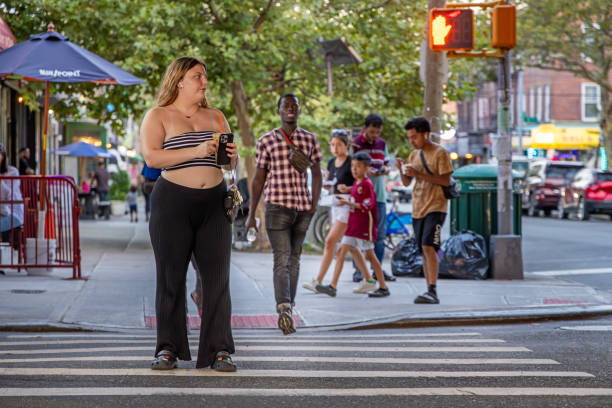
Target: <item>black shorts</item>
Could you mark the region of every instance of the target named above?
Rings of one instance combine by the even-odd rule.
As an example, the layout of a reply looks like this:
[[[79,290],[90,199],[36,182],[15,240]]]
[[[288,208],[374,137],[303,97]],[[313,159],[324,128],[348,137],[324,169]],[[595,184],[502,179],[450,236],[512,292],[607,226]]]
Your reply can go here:
[[[441,242],[441,231],[446,217],[446,213],[438,212],[427,213],[425,217],[417,219],[413,218],[412,222],[416,241],[419,248],[423,246],[433,246],[437,252],[440,248]]]

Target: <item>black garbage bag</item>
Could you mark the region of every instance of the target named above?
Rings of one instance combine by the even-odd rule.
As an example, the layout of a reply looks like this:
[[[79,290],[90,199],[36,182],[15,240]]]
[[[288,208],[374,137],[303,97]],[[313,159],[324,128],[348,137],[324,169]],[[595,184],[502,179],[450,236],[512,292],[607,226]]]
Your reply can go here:
[[[423,261],[422,256],[414,238],[409,238],[401,241],[394,250],[391,261],[392,273],[395,276],[409,276],[416,277],[423,276]]]
[[[468,230],[464,230],[457,234],[451,236],[443,242],[441,246],[442,254],[439,264],[439,276],[461,279],[469,279],[482,280],[487,278],[487,274],[489,267],[489,262],[487,254],[486,243],[482,236],[474,232]]]

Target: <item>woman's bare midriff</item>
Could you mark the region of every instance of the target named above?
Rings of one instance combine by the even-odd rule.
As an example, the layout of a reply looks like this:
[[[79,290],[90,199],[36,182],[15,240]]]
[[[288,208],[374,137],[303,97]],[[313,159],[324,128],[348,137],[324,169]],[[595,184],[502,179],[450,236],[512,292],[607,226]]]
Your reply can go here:
[[[180,185],[191,188],[200,188],[205,189],[214,187],[221,183],[223,179],[223,174],[222,170],[212,167],[189,167],[187,168],[165,171],[162,173],[162,177],[171,182]]]

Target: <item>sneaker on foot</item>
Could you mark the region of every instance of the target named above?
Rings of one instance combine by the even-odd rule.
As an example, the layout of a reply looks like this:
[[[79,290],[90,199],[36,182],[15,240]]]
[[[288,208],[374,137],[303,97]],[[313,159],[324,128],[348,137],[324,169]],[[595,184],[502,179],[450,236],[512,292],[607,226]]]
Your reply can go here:
[[[316,292],[326,294],[332,297],[336,297],[337,290],[330,285],[325,285],[317,284],[315,288]]]
[[[368,296],[371,297],[385,297],[390,295],[390,291],[387,289],[382,288],[378,288],[377,290],[370,292],[368,292]]]
[[[359,270],[355,270],[353,274],[353,282],[355,282],[357,283],[362,281],[363,279],[363,277],[360,271]]]
[[[292,313],[291,306],[289,303],[278,304],[277,309],[279,314],[278,321],[278,326],[282,331],[284,335],[288,335],[296,332],[293,321],[292,317]]]
[[[353,293],[367,293],[367,292],[376,290],[377,286],[374,282],[371,283],[365,280],[363,280],[357,288],[353,290]]]
[[[415,304],[439,304],[439,300],[436,294],[429,292],[425,292],[425,293],[416,297],[414,301]]]
[[[316,293],[317,292],[316,287],[319,283],[316,279],[312,279],[312,281],[311,282],[307,282],[302,285],[302,287],[306,289]]]
[[[394,276],[388,274],[387,272],[383,271],[384,280],[387,281],[393,282],[397,280],[396,279]],[[377,278],[374,272],[372,270],[372,279],[377,280]]]

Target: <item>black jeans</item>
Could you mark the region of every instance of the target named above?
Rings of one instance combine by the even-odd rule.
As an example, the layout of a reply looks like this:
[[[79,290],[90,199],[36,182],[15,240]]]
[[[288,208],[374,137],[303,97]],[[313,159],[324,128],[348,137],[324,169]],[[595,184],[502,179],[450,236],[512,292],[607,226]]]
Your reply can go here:
[[[186,275],[192,252],[202,283],[202,310],[199,347],[196,368],[210,367],[219,351],[235,352],[231,328],[231,305],[229,279],[231,244],[231,227],[224,214],[223,199],[226,189],[225,181],[210,189],[194,189],[175,184],[160,176],[152,193],[152,209],[149,230],[157,267],[156,307],[157,327],[157,339],[156,354],[163,349],[173,351],[182,360],[191,360],[187,331],[186,310]]]
[[[275,298],[277,304],[288,303],[294,306],[299,274],[299,266],[302,247],[313,214],[307,211],[299,211],[273,204],[266,204],[265,220],[266,228],[273,251],[274,262],[273,271]]]

